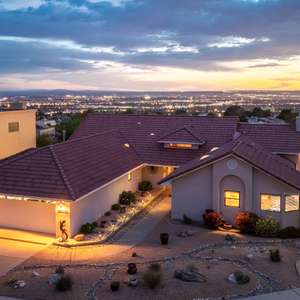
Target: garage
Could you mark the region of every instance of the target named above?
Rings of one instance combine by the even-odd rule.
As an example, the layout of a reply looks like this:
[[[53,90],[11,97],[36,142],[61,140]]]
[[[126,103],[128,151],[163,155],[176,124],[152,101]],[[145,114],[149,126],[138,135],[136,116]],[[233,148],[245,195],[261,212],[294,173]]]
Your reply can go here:
[[[7,199],[0,199],[0,227],[11,228],[34,231],[38,232],[51,234],[55,234],[55,204],[53,203],[39,201],[29,200],[19,200],[11,199],[5,198]]]

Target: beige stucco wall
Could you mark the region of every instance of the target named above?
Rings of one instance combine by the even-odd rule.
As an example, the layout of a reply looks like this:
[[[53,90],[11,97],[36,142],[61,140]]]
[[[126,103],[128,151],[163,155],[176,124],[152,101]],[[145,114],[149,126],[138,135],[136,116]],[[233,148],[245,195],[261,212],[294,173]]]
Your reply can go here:
[[[0,112],[0,159],[7,157],[29,148],[36,147],[36,124],[35,126],[36,118],[36,110],[19,110],[17,111],[10,111]],[[8,122],[19,122],[19,132],[8,132]]]
[[[184,176],[177,179],[173,182],[172,187],[172,203],[171,214],[172,218],[177,219],[182,219],[183,215],[185,214],[194,220],[201,221],[203,212],[207,209],[212,209],[212,167],[208,167],[197,171]]]
[[[271,215],[279,221],[282,226],[300,226],[300,212],[284,212],[284,194],[300,194],[300,192],[264,173],[254,168],[243,161],[233,157],[228,157],[216,162],[212,165],[206,167],[190,173],[176,179],[172,183],[173,194],[172,205],[172,217],[176,219],[181,219],[184,213],[191,217],[196,221],[202,221],[202,215],[206,209],[211,208],[222,213],[225,219],[229,222],[233,222],[235,214],[239,211],[252,211],[263,217]],[[260,210],[260,193],[274,194],[278,194],[282,196],[281,206],[281,212],[277,213]],[[224,207],[224,190],[240,191],[240,208]]]
[[[55,205],[51,203],[45,203],[33,201],[29,201],[6,199],[0,199],[0,227],[14,228],[18,229],[34,231],[46,233],[55,234]]]
[[[164,168],[162,167],[154,166],[152,169],[151,166],[145,166],[142,171],[142,174],[143,180],[147,180],[151,182],[154,188],[158,186],[158,182],[164,177]]]
[[[126,174],[102,188],[92,193],[80,200],[71,203],[71,235],[76,234],[80,228],[81,225],[87,222],[93,222],[101,216],[107,211],[111,209],[111,205],[118,202],[120,193],[125,190],[128,191],[136,191],[138,188],[138,184],[142,179],[142,167],[141,167],[132,172],[132,180],[128,182],[127,174]]]

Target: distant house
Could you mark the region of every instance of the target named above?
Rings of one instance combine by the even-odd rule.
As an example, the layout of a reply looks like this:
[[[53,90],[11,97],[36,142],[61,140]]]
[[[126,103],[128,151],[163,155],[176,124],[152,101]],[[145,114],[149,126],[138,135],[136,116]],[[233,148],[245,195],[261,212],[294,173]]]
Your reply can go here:
[[[36,110],[9,110],[0,112],[0,159],[2,159],[27,149],[36,147],[36,114]]]
[[[228,222],[233,222],[234,216],[240,210],[254,211],[260,215],[273,215],[284,226],[300,226],[299,197],[300,193],[300,119],[297,120],[299,126],[241,123],[234,117],[214,118],[210,117],[113,115],[89,114],[68,141],[38,149],[32,149],[6,159],[0,162],[0,226],[11,227],[57,234],[59,236],[59,223],[62,219],[66,221],[68,231],[71,235],[76,234],[83,223],[93,221],[109,210],[112,204],[118,202],[118,195],[124,190],[137,190],[138,184],[141,180],[150,180],[153,185],[167,185],[172,188],[172,218],[181,219],[184,213],[195,220],[201,221],[204,209],[214,209],[220,211]]]

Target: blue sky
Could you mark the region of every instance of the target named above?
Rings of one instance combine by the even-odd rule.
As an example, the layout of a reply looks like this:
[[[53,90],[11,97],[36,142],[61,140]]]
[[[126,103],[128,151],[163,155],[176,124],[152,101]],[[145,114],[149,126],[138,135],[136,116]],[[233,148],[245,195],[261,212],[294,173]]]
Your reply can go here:
[[[120,90],[220,90],[243,89],[300,89],[300,0],[294,0],[109,0],[0,0],[0,89],[51,88]]]

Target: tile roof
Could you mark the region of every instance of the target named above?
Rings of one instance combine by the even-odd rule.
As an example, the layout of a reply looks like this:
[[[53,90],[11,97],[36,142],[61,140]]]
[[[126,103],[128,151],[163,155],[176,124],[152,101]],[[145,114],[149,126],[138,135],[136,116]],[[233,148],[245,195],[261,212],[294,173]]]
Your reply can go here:
[[[273,154],[247,136],[241,134],[241,136],[225,144],[218,149],[202,157],[198,157],[184,165],[159,182],[162,183],[168,181],[192,171],[205,166],[229,155],[232,155],[245,161],[256,168],[299,190],[300,190],[300,172],[296,171],[294,165],[287,160],[275,154]]]
[[[132,169],[140,165],[142,162],[132,146],[126,147],[127,141],[118,130],[112,130],[92,135],[83,138],[73,139],[69,141],[25,152],[0,162],[0,192],[15,195],[61,199],[75,200]]]
[[[221,118],[192,116],[175,116],[131,115],[105,115],[96,113],[87,115],[71,138],[72,139],[114,128],[118,128],[122,133],[135,148],[144,162],[150,164],[178,166],[192,159],[197,155],[205,154],[212,148],[223,144],[231,139],[236,130],[238,122],[238,118],[234,117],[227,117]],[[207,142],[202,146],[200,146],[198,150],[166,149],[161,144],[157,143],[161,138],[173,132],[173,133],[185,127]]]
[[[205,139],[204,139],[197,134],[197,133],[192,130],[194,129],[187,127],[189,126],[185,126],[169,133],[160,138],[159,137],[158,143],[185,143],[199,144],[203,144],[205,143]]]
[[[291,125],[283,124],[256,124],[240,123],[238,126],[238,131],[248,136],[258,143],[265,147],[270,151],[276,153],[300,153],[300,132],[296,132],[295,126]]]

